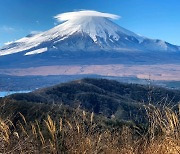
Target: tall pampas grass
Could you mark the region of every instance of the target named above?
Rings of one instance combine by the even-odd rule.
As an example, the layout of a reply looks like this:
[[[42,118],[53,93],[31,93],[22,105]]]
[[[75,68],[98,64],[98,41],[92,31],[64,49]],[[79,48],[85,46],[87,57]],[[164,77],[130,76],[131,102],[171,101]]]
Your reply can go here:
[[[147,114],[147,127],[142,131],[139,127],[135,126],[131,127],[127,125],[125,125],[121,128],[118,127],[114,128],[105,127],[104,124],[102,126],[103,121],[97,121],[94,112],[90,113],[78,109],[75,115],[74,113],[68,118],[63,115],[57,118],[53,118],[49,115],[44,119],[40,121],[36,120],[31,122],[27,121],[25,117],[20,112],[19,114],[21,118],[16,124],[8,119],[0,119],[0,152],[3,153],[51,153],[55,154],[60,153],[101,153],[124,154],[180,154],[180,113],[180,109],[176,110],[166,107],[157,107],[153,105],[149,104],[144,107]]]

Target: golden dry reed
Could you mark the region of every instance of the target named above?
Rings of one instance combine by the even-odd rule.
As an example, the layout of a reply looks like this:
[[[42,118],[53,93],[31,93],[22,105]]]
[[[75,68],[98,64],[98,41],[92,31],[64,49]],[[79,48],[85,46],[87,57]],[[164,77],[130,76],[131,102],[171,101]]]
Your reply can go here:
[[[145,108],[147,113],[148,125],[145,133],[139,133],[140,129],[138,127],[130,128],[130,126],[125,125],[117,131],[113,130],[107,127],[100,129],[96,121],[96,116],[93,112],[90,114],[84,111],[78,110],[78,112],[81,112],[81,116],[73,115],[73,118],[69,118],[60,117],[59,120],[55,120],[49,115],[47,115],[47,118],[43,121],[27,122],[25,117],[19,112],[21,119],[18,124],[14,124],[9,120],[0,119],[0,153],[51,153],[55,154],[62,153],[78,154],[82,153],[87,154],[95,153],[128,154],[180,154],[180,122],[179,120],[180,116],[178,111],[176,112],[171,109],[166,107],[162,108],[159,108],[152,105],[146,105]]]

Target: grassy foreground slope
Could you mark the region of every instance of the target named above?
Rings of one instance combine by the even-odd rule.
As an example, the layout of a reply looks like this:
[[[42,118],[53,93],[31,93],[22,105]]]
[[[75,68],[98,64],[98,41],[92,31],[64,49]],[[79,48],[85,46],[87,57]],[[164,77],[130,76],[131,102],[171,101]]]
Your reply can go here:
[[[156,87],[131,84],[124,84],[114,81],[102,79],[84,79],[38,90],[28,94],[16,94],[0,99],[0,153],[76,153],[99,153],[146,154],[167,154],[171,153],[175,154],[180,152],[180,127],[179,116],[180,118],[179,108],[180,92]]]

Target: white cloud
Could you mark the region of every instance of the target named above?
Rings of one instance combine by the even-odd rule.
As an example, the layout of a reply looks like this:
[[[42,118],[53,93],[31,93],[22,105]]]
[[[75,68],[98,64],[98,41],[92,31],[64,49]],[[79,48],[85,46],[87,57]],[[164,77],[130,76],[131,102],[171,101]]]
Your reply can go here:
[[[56,22],[54,22],[55,27],[57,25],[59,24]]]
[[[78,18],[90,16],[101,17],[113,19],[119,19],[120,17],[120,16],[113,14],[108,13],[104,13],[96,11],[90,10],[84,10],[82,11],[69,12],[65,13],[59,14],[54,17],[56,19],[60,22],[64,21],[71,20]]]
[[[11,32],[14,32],[16,30],[12,27],[8,26],[2,26],[0,29],[2,31],[9,32],[7,33]]]
[[[30,34],[34,34],[33,35],[41,33],[43,31],[31,31]]]

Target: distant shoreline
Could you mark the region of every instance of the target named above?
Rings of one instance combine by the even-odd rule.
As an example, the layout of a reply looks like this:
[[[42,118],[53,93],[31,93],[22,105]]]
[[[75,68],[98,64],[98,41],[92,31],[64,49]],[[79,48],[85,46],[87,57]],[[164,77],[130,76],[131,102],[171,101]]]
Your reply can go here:
[[[32,91],[0,91],[0,98],[13,94],[20,93],[28,93]]]

